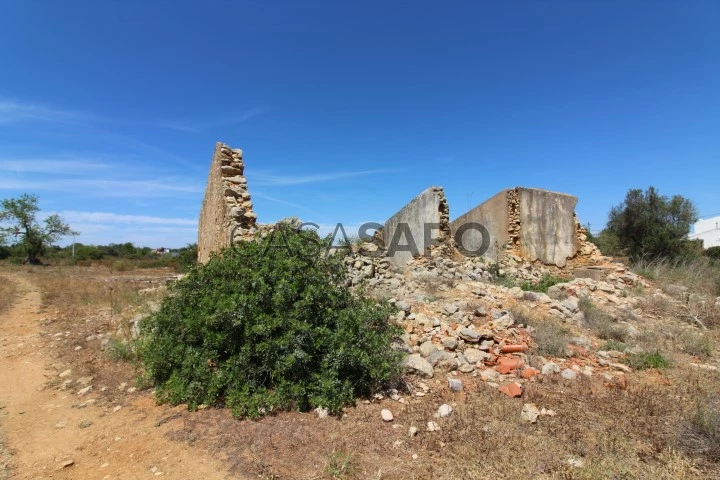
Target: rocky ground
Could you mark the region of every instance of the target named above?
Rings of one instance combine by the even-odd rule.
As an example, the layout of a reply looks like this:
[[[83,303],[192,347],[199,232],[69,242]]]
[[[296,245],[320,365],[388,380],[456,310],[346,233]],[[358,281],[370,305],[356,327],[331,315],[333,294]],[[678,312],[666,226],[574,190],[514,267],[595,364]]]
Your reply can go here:
[[[598,279],[571,277],[570,270],[550,269],[510,257],[500,265],[478,259],[421,258],[404,271],[393,271],[385,260],[356,252],[346,258],[353,285],[368,294],[388,299],[399,309],[396,319],[406,331],[399,346],[408,352],[405,381],[346,410],[341,418],[327,417],[325,412],[285,413],[256,422],[234,420],[226,410],[208,409],[195,412],[155,405],[151,391],[136,381],[131,347],[136,322],[156,306],[165,293],[166,271],[111,272],[94,268],[2,269],[0,276],[20,287],[14,303],[1,317],[0,430],[12,455],[0,458],[17,478],[283,478],[492,478],[522,475],[531,478],[717,478],[720,474],[713,452],[711,421],[703,431],[698,415],[703,408],[712,413],[712,401],[720,390],[717,355],[717,300],[678,286],[643,279],[621,264],[603,263]],[[663,365],[650,355],[657,354],[670,363]]]

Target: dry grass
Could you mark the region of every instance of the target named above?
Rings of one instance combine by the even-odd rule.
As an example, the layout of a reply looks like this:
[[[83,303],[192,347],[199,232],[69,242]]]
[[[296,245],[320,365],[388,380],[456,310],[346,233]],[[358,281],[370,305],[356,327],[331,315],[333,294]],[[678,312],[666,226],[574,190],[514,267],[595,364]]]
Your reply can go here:
[[[534,353],[544,356],[557,357],[561,357],[566,355],[567,346],[571,338],[569,329],[565,326],[555,319],[536,314],[523,307],[517,306],[510,309],[517,323],[531,327],[531,334],[533,342],[532,349]]]
[[[645,277],[660,283],[665,286],[674,285],[685,287],[693,293],[715,297],[720,295],[720,265],[706,257],[698,257],[690,260],[678,260],[662,259],[651,261],[643,261],[633,265],[633,271]]]
[[[105,267],[56,266],[57,267],[28,268],[24,271],[30,281],[39,286],[47,319],[44,328],[52,334],[68,332],[53,344],[59,362],[82,376],[90,376],[110,387],[110,391],[121,382],[135,383],[137,379],[137,368],[135,352],[136,342],[133,338],[131,320],[135,317],[149,313],[165,294],[165,288],[156,288],[164,284],[164,278],[170,271],[166,269],[127,272],[115,272]]]
[[[698,399],[693,416],[683,422],[679,438],[679,442],[682,449],[692,454],[701,454],[707,456],[709,460],[716,462],[720,460],[720,403],[715,396],[710,397],[706,396]]]
[[[649,262],[641,262],[633,267],[634,271],[657,282],[664,292],[673,297],[675,301],[669,301],[663,297],[655,295],[649,297],[643,308],[652,314],[663,316],[675,316],[688,322],[707,327],[720,326],[720,307],[716,300],[720,293],[720,264],[705,257],[699,257],[694,259],[682,261],[660,260]]]
[[[196,445],[199,451],[211,451],[224,458],[239,477],[276,478],[472,479],[505,478],[572,479],[632,478],[663,479],[720,477],[720,466],[714,452],[720,438],[720,422],[714,398],[720,390],[720,376],[717,372],[695,370],[682,361],[692,355],[711,361],[716,357],[717,330],[702,331],[681,325],[676,319],[643,323],[640,336],[631,342],[650,352],[660,349],[673,351],[673,368],[627,374],[627,390],[606,387],[600,371],[590,378],[567,381],[558,376],[538,378],[528,383],[522,399],[508,399],[471,374],[460,376],[465,388],[459,393],[450,392],[443,374],[426,381],[433,391],[420,398],[404,393],[405,405],[388,399],[367,403],[360,402],[341,419],[319,419],[313,414],[285,413],[255,422],[234,420],[226,409],[209,409],[191,413],[177,409],[171,412],[184,420],[170,438]],[[70,267],[66,270],[38,269],[33,280],[42,286],[49,312],[59,311],[60,320],[44,328],[74,332],[68,343],[54,344],[64,361],[72,362],[83,375],[96,375],[114,392],[117,382],[128,381],[133,369],[118,371],[109,355],[86,348],[76,352],[73,347],[91,333],[117,327],[107,321],[108,315],[124,317],[137,311],[145,299],[136,292],[154,284],[122,273]],[[561,325],[513,308],[518,323],[526,323],[535,327],[534,339],[540,349],[558,351],[567,343],[555,328],[575,331],[579,326]],[[554,410],[557,416],[541,416],[536,424],[529,424],[519,417],[524,402]],[[443,402],[453,405],[453,415],[443,420],[433,416]],[[382,408],[391,408],[396,418],[391,424],[382,423],[379,413]],[[441,431],[426,432],[427,421],[437,421]],[[416,438],[407,436],[411,425],[420,429]]]
[[[17,287],[15,283],[8,281],[4,278],[0,278],[0,313],[6,311],[12,304],[15,298]]]
[[[405,406],[389,400],[358,405],[342,419],[317,419],[314,415],[291,413],[266,418],[258,422],[237,422],[223,410],[207,410],[197,414],[183,413],[184,427],[173,436],[178,439],[193,439],[200,447],[223,453],[233,461],[236,471],[272,478],[480,479],[494,478],[587,479],[624,478],[670,479],[681,478],[718,478],[720,467],[703,451],[689,452],[682,442],[683,424],[693,416],[692,399],[720,386],[718,379],[699,377],[690,372],[685,380],[669,370],[667,378],[645,373],[630,376],[627,390],[607,389],[598,377],[569,381],[554,377],[529,384],[522,399],[508,399],[483,383],[463,376],[464,392],[454,393],[443,387],[444,378],[430,381],[434,386],[432,395],[420,398],[407,397]],[[541,416],[535,425],[520,419],[523,404],[529,402],[554,410],[557,416]],[[449,418],[439,419],[433,416],[441,403],[450,403],[455,411]],[[379,420],[380,408],[390,408],[396,416],[394,422],[386,425]],[[427,421],[437,422],[440,431],[427,432]],[[408,429],[413,426],[420,430],[415,437],[408,436]],[[571,466],[571,460],[581,462],[582,466]]]
[[[623,325],[617,324],[613,316],[596,306],[590,299],[584,297],[580,299],[579,306],[584,316],[586,325],[593,330],[597,337],[606,340],[612,340],[625,343],[629,337],[627,328]]]
[[[5,277],[0,277],[0,314],[8,310],[13,303],[17,294],[17,285],[13,282],[8,281]],[[3,439],[2,432],[0,429],[0,480],[10,479],[12,474],[10,466],[12,453],[7,447]],[[0,417],[4,406],[0,404]]]
[[[8,449],[3,440],[2,436],[2,432],[0,430],[0,480],[5,480],[11,478],[12,474],[11,467],[11,462],[12,452]]]
[[[46,306],[50,305],[64,315],[82,315],[85,311],[107,308],[113,316],[125,316],[133,314],[149,301],[156,300],[152,295],[142,295],[138,292],[145,288],[157,286],[161,280],[157,272],[142,272],[142,275],[124,274],[102,267],[75,267],[69,266],[29,270],[33,275],[32,280],[41,287],[43,297],[43,301]]]

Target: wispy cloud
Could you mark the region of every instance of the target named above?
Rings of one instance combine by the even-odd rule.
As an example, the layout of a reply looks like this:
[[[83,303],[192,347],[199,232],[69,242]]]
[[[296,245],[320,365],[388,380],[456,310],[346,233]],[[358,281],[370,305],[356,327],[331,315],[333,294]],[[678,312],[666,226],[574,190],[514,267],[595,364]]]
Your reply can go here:
[[[34,104],[19,102],[12,100],[6,100],[0,99],[0,124],[8,124],[32,121],[55,122],[65,122],[78,120],[83,116],[79,113],[67,110],[62,110]]]
[[[95,171],[110,168],[109,164],[99,162],[99,161],[79,159],[51,159],[26,158],[22,159],[0,159],[0,171],[4,171],[20,173],[20,172],[66,174],[85,173],[89,170]]]
[[[198,219],[172,218],[140,215],[122,214],[118,214],[107,212],[85,212],[69,210],[57,212],[63,219],[70,223],[77,222],[83,222],[118,225],[119,224],[142,225],[162,225],[185,226],[197,227]]]
[[[267,174],[259,172],[247,172],[248,181],[251,186],[288,186],[331,181],[335,180],[386,173],[393,171],[386,169],[380,169],[376,170],[371,170],[344,172],[332,172],[315,174],[295,175],[281,175]]]
[[[80,233],[74,240],[86,244],[102,244],[131,242],[138,246],[154,246],[179,247],[197,241],[197,219],[160,217],[154,216],[123,214],[118,214],[107,212],[86,212],[70,210],[63,211],[47,212],[47,215],[56,213],[74,229]],[[72,241],[72,237],[65,237],[61,243],[67,245]]]
[[[38,181],[22,179],[12,179],[2,178],[0,182],[0,189],[17,190],[34,192],[39,191],[55,191],[79,193],[86,195],[92,194],[104,197],[125,197],[129,198],[174,197],[181,195],[193,195],[202,193],[205,185],[183,182],[170,178],[146,180],[118,180],[96,179],[76,179],[60,178]]]
[[[277,198],[256,190],[251,192],[252,197],[267,200],[274,203],[291,207],[294,209],[299,210],[312,215],[316,218],[325,218],[322,214],[304,205]]]
[[[244,122],[265,113],[270,110],[265,107],[258,107],[232,115],[222,115],[211,120],[185,121],[176,121],[178,120],[169,121],[147,122],[148,125],[180,131],[198,133],[218,126],[234,124]]]

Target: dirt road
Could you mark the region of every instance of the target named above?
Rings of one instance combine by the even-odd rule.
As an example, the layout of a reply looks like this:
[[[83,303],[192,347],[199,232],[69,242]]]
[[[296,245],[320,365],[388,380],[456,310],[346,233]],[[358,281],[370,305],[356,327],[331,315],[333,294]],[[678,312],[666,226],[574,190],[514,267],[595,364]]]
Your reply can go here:
[[[13,305],[0,316],[0,433],[11,452],[11,478],[26,479],[141,479],[159,477],[178,479],[230,479],[225,466],[208,452],[181,442],[169,440],[165,435],[173,426],[173,421],[160,421],[169,418],[170,409],[155,406],[153,400],[140,394],[124,405],[110,406],[97,402],[92,389],[103,388],[96,385],[81,397],[77,393],[83,388],[81,379],[75,378],[72,371],[59,378],[50,349],[51,340],[42,334],[40,323],[43,317],[41,293],[23,274],[0,275],[0,281],[17,282],[19,292]],[[65,390],[56,387],[67,380],[73,380]]]

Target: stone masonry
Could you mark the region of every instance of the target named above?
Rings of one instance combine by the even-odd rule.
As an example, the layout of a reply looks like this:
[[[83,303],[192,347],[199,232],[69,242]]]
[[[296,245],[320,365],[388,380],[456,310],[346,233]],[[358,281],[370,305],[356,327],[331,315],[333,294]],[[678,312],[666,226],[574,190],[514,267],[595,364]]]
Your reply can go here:
[[[235,242],[252,239],[257,229],[256,220],[257,216],[253,210],[250,195],[247,188],[247,181],[244,176],[244,166],[241,149],[232,149],[223,143],[217,142],[213,156],[199,220],[198,243],[198,262],[207,263],[212,253],[215,253]]]
[[[424,255],[431,251],[443,255],[451,255],[453,248],[449,219],[449,208],[442,187],[430,187],[421,193],[389,219],[385,223],[382,230],[383,242],[386,250],[389,254],[391,262],[395,267],[403,267],[415,257]],[[414,246],[415,252],[400,249],[399,252],[396,246]]]
[[[486,228],[489,236],[489,247],[485,254],[488,258],[499,261],[507,254],[512,254],[533,262],[538,260],[547,265],[566,266],[567,260],[577,255],[581,242],[574,212],[577,198],[570,195],[539,189],[517,187],[513,189],[504,190],[480,205],[463,214],[451,223],[452,231],[456,232],[461,226],[469,222],[481,224]],[[483,238],[481,232],[473,229],[464,233],[462,242],[467,250],[475,250],[482,244]]]

